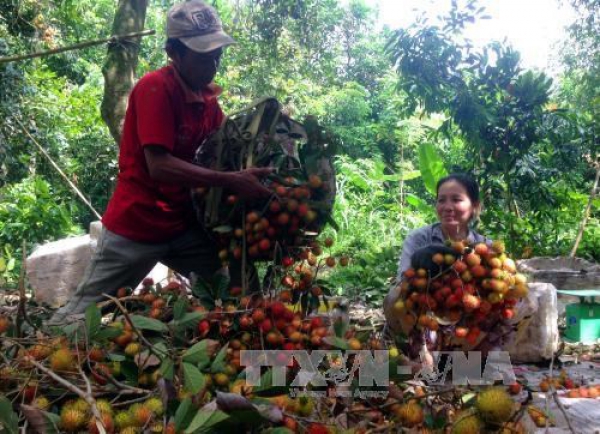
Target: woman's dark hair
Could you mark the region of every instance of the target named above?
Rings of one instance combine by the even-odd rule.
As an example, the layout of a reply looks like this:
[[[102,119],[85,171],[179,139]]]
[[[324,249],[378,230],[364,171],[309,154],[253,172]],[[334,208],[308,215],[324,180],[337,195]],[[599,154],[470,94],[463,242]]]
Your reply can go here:
[[[471,202],[476,203],[480,203],[480,195],[479,186],[475,180],[469,175],[465,173],[452,173],[440,179],[437,184],[436,189],[436,195],[439,194],[439,190],[442,185],[447,182],[452,181],[456,181],[464,187]]]
[[[168,38],[165,45],[165,50],[169,53],[173,53],[177,54],[181,57],[183,56],[188,49],[188,48],[180,39],[174,38]]]

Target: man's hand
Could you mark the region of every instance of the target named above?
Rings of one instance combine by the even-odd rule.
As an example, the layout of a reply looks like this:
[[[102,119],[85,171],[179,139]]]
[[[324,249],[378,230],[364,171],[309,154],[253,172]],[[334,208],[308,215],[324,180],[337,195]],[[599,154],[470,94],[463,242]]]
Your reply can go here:
[[[259,181],[260,179],[274,172],[274,168],[250,168],[240,171],[231,173],[231,179],[229,180],[228,187],[238,194],[241,200],[250,200],[268,197],[273,193]]]
[[[458,253],[451,248],[445,246],[440,244],[435,244],[416,250],[411,257],[411,265],[415,270],[421,268],[429,271],[430,275],[439,273],[439,272],[448,267],[443,262],[440,265],[433,261],[433,256],[438,253],[444,256],[447,255],[451,255],[455,258],[458,258]]]

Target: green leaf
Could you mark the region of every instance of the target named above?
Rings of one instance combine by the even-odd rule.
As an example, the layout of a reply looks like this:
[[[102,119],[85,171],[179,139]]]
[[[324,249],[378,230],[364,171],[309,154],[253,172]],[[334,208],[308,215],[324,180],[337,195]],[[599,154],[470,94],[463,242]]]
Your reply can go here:
[[[210,284],[204,279],[202,277],[198,277],[195,283],[192,288],[192,292],[193,296],[200,300],[205,307],[210,307],[210,308],[214,307],[214,301],[212,296]],[[205,301],[210,301],[210,303],[206,304]]]
[[[205,385],[205,378],[203,373],[195,366],[189,363],[183,363],[182,366],[184,374],[184,385],[186,390],[194,394],[198,393]]]
[[[253,389],[253,393],[258,394],[269,390],[273,387],[272,382],[273,384],[272,373],[272,369],[267,369],[265,373],[261,376],[260,381],[260,385],[254,386]]]
[[[210,369],[212,373],[215,373],[222,372],[225,367],[225,359],[227,355],[227,349],[229,344],[227,343],[221,348],[219,352],[216,356],[215,359],[211,365]]]
[[[214,408],[206,409],[204,408],[199,410],[190,424],[184,432],[187,434],[191,434],[210,431],[211,428],[220,423],[228,419],[229,415],[221,411],[216,409],[216,404]]]
[[[196,365],[200,364],[206,366],[210,362],[210,358],[208,354],[208,348],[209,340],[202,340],[186,350],[182,357],[183,362],[190,363]]]
[[[138,315],[131,315],[131,320],[135,327],[142,330],[147,330],[161,332],[167,332],[168,328],[166,324],[159,320]]]
[[[75,322],[67,325],[62,328],[62,332],[68,337],[72,337],[79,329],[81,327],[81,323],[79,322]]]
[[[293,434],[293,430],[292,432],[290,429],[283,427],[277,427],[269,431],[269,434]]]
[[[132,361],[127,360],[120,363],[121,369],[121,373],[125,378],[127,382],[135,385],[138,381],[139,377],[139,369],[137,365]]]
[[[188,312],[179,320],[174,323],[175,326],[179,328],[185,329],[197,327],[199,321],[207,315],[205,313],[197,312]]]
[[[46,419],[47,423],[47,427],[52,427],[50,428],[55,429],[60,426],[60,416],[56,414],[49,412],[45,412],[44,410],[43,414]],[[47,434],[52,434],[52,431],[47,431]],[[57,433],[60,432],[57,428]]]
[[[422,143],[419,148],[419,165],[424,184],[428,191],[434,196],[436,195],[436,188],[438,180],[447,175],[447,172],[444,166],[444,162],[439,155],[434,145],[430,143]]]
[[[330,214],[326,214],[325,217],[325,221],[333,228],[337,231],[340,231],[340,227],[339,226]]]
[[[18,415],[13,411],[11,402],[6,398],[4,396],[0,396],[0,427],[3,428],[2,433],[5,434],[18,434]]]
[[[308,298],[306,293],[302,293],[300,297],[300,302],[301,308],[303,312],[307,312],[308,310]]]
[[[297,304],[300,299],[302,292],[300,291],[293,291],[291,303],[292,304],[294,305]]]
[[[85,320],[87,332],[88,339],[92,339],[96,335],[100,329],[101,325],[101,314],[100,310],[95,303],[91,303],[86,309],[85,314]]]
[[[0,273],[4,272],[6,269],[6,262],[4,258],[2,257],[0,257]]]
[[[338,337],[336,336],[327,336],[323,338],[323,342],[335,348],[341,349],[343,350],[347,350],[349,349],[348,344],[346,340]]]
[[[214,293],[217,299],[221,299],[222,300],[226,299],[229,295],[229,287],[230,281],[229,277],[221,273],[217,273],[213,279],[213,283]]]
[[[118,336],[122,333],[122,330],[116,327],[105,327],[97,332],[96,337],[97,340],[110,340]]]
[[[176,411],[174,420],[175,426],[176,431],[179,432],[186,426],[191,422],[194,412],[196,411],[192,404],[191,398],[185,398],[179,405]]]
[[[112,360],[110,361],[121,362],[126,360],[126,357],[122,354],[109,353],[108,355],[108,359]]]
[[[402,179],[401,175],[382,175],[381,180],[384,181],[390,181],[397,182],[401,180]]]
[[[153,341],[153,348],[159,355],[163,356],[167,356],[169,353],[169,349],[168,349],[165,341],[161,339],[162,340]]]
[[[433,429],[437,431],[441,430],[445,427],[447,422],[446,418],[442,417],[434,417],[430,414],[425,417],[425,425],[428,427]]]
[[[474,400],[476,398],[476,394],[472,393],[467,393],[461,397],[461,402],[462,400],[463,404],[468,404]]]
[[[163,359],[163,360],[159,371],[162,377],[166,379],[166,380],[173,381],[174,375],[174,364],[172,360],[167,358]]]
[[[407,181],[415,179],[421,176],[421,172],[418,170],[412,170],[410,171],[403,171],[400,176],[400,180]]]
[[[320,305],[320,298],[317,296],[312,295],[314,294],[310,294],[309,297],[309,304],[311,312],[314,311],[315,313],[318,309]]]
[[[344,337],[348,329],[348,322],[339,317],[334,321],[334,324],[333,324],[335,336],[342,338]]]
[[[186,299],[182,297],[177,300],[174,304],[173,309],[174,321],[178,321],[186,314],[187,310],[189,304]]]
[[[418,210],[424,213],[429,213],[433,212],[433,209],[427,202],[420,198],[410,193],[405,196],[405,199],[408,204],[413,206]]]
[[[233,231],[233,227],[232,227],[228,225],[222,225],[212,228],[213,231],[220,234],[229,233]]]
[[[261,377],[260,381],[260,385],[253,388],[253,394],[257,396],[273,396],[282,394],[288,392],[288,387],[284,386],[273,386],[273,373],[272,369],[267,369],[265,373]]]

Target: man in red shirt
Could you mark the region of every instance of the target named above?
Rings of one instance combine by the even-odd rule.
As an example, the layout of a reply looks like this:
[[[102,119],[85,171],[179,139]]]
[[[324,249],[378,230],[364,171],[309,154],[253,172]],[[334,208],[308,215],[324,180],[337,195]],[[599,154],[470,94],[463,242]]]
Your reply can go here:
[[[136,287],[159,261],[187,277],[193,272],[208,280],[221,267],[215,247],[195,218],[189,189],[197,187],[224,187],[247,201],[268,196],[270,191],[260,183],[260,178],[270,173],[270,169],[249,169],[237,172],[222,172],[196,166],[191,162],[199,144],[223,123],[224,115],[216,99],[222,91],[213,81],[218,69],[223,48],[235,42],[225,33],[214,9],[200,0],[192,0],[174,5],[168,12],[166,51],[171,60],[170,64],[141,78],[130,94],[120,146],[119,171],[116,188],[102,220],[103,228],[95,254],[73,298],[52,317],[50,324],[59,324],[67,318],[75,318],[84,312],[88,305],[103,300],[103,293],[113,294],[122,286]]]

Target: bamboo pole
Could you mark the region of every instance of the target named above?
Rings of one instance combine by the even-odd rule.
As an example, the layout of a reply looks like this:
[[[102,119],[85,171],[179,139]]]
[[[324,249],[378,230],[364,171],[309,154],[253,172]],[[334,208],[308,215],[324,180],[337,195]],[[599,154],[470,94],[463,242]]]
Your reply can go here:
[[[23,55],[19,55],[4,57],[0,57],[0,64],[24,60],[39,57],[47,56],[57,54],[68,51],[76,50],[106,43],[115,43],[127,39],[151,35],[155,34],[155,30],[143,30],[145,31],[131,33],[123,35],[116,35],[106,38],[88,41],[72,45],[49,50],[31,53]]]
[[[48,159],[50,163],[54,168],[73,190],[77,195],[88,207],[98,219],[101,219],[101,215],[99,214],[88,200],[83,194],[67,176],[54,161],[48,153],[36,140],[29,132],[17,117],[12,118],[17,122],[24,132],[32,141],[44,156]]]

